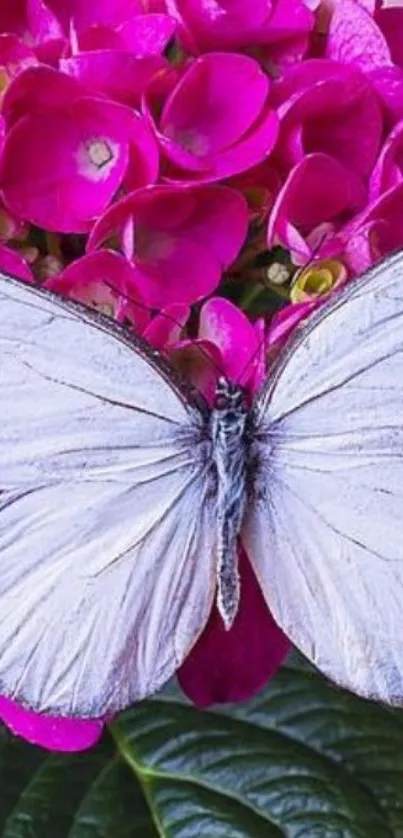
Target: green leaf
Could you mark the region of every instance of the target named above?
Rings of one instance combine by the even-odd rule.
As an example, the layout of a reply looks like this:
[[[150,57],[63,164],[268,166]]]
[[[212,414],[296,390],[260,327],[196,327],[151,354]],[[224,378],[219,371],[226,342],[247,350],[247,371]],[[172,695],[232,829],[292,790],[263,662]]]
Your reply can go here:
[[[403,713],[360,700],[330,685],[301,660],[293,657],[263,693],[245,704],[202,712],[191,706],[173,685],[157,697],[134,708],[112,724],[99,748],[73,756],[46,753],[0,731],[0,837],[8,838],[283,838],[403,838]]]

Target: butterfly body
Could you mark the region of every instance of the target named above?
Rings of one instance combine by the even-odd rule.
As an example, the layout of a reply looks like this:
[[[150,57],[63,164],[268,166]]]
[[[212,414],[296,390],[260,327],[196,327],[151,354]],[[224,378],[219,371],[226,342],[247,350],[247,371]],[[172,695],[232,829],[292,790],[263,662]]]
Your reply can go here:
[[[217,478],[216,508],[217,542],[217,605],[227,630],[231,627],[239,606],[240,588],[237,553],[237,540],[241,529],[246,501],[246,486],[248,451],[248,411],[244,391],[224,378],[220,378],[217,384],[214,403],[210,418],[211,447]]]

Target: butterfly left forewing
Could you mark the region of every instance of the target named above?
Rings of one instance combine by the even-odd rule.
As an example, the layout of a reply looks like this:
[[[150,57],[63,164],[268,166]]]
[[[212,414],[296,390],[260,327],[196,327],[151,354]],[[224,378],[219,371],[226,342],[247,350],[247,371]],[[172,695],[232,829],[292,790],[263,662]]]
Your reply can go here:
[[[275,619],[298,647],[332,679],[362,695],[397,704],[403,703],[403,647],[400,640],[403,629],[403,261],[400,255],[391,258],[351,286],[312,319],[289,346],[256,406],[260,464],[243,532],[243,540]]]
[[[208,457],[202,437],[203,417],[141,344],[133,344],[108,322],[30,286],[2,277],[0,290],[0,692],[40,712],[97,717],[113,713],[159,688],[174,672],[206,623],[214,592],[214,558],[211,502],[208,480]]]

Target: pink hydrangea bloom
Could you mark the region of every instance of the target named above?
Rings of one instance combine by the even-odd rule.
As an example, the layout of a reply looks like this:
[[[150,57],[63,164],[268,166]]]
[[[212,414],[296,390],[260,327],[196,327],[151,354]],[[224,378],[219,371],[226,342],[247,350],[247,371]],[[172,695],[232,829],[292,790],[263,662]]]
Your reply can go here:
[[[304,264],[310,260],[318,245],[318,238],[315,234],[317,228],[322,226],[324,222],[333,222],[335,231],[347,213],[352,215],[365,205],[366,193],[360,178],[353,172],[329,155],[317,153],[305,156],[290,172],[278,196],[270,216],[267,235],[267,241],[269,248],[278,243],[289,249],[296,264]],[[323,258],[332,256],[330,252],[320,248],[319,253]]]
[[[372,169],[381,144],[383,129],[383,114],[375,91],[367,78],[355,68],[333,61],[321,59],[311,59],[288,69],[274,85],[273,96],[280,118],[281,126],[276,156],[283,170],[287,171],[310,153],[323,152],[338,160],[354,172],[366,177]]]
[[[2,0],[0,7],[0,33],[15,34],[30,47],[34,50],[38,58],[43,61],[55,62],[62,52],[66,44],[66,40],[61,25],[47,3],[43,0]]]
[[[9,127],[5,139],[0,171],[0,183],[5,202],[13,212],[45,229],[66,232],[89,231],[93,220],[106,209],[126,175],[129,165],[131,149],[135,147],[140,161],[150,154],[155,160],[155,146],[151,136],[147,147],[144,129],[140,131],[140,141],[136,147],[137,121],[141,119],[128,109],[111,101],[88,96],[74,80],[63,74],[45,67],[37,67],[21,72],[8,89],[5,97],[4,112]]]
[[[244,50],[258,45],[281,44],[283,48],[295,49],[295,40],[302,41],[305,50],[308,36],[314,26],[314,17],[308,3],[303,0],[258,0],[253,4],[253,14],[248,0],[235,0],[231,3],[219,0],[208,4],[202,0],[167,0],[167,7],[170,12],[179,22],[181,38],[186,48],[195,53],[219,49]]]
[[[277,139],[278,117],[268,103],[270,81],[253,58],[231,53],[211,53],[192,62],[177,82],[173,76],[172,90],[158,104],[158,115],[155,117],[156,103],[153,96],[147,100],[146,112],[153,121],[157,138],[166,161],[166,176],[171,180],[215,181],[242,172],[255,165],[268,156]]]
[[[176,28],[176,22],[170,15],[159,13],[151,13],[147,14],[138,14],[116,25],[110,26],[100,23],[92,25],[83,31],[74,29],[71,36],[71,48],[73,55],[78,51],[84,51],[111,49],[125,51],[131,53],[137,58],[160,55],[162,54],[175,34]]]
[[[246,236],[248,215],[246,203],[239,193],[227,187],[219,186],[189,187],[185,189],[174,186],[157,186],[133,192],[110,207],[94,226],[88,239],[88,247],[90,251],[117,236],[123,250],[136,267],[136,282],[148,304],[153,308],[160,308],[173,303],[191,303],[211,293],[218,285],[224,268],[229,266],[236,258]]]
[[[357,67],[367,75],[384,104],[389,118],[393,122],[403,117],[403,7],[360,2],[356,0],[338,0],[333,9],[326,45],[326,53],[328,57]]]
[[[0,34],[0,74],[2,93],[8,84],[18,73],[30,66],[34,66],[39,63],[34,51],[31,47],[26,44],[15,35],[11,34]]]
[[[167,67],[167,62],[159,54],[143,55],[138,56],[131,51],[122,49],[103,49],[79,52],[71,56],[60,60],[59,67],[65,73],[77,79],[87,91],[104,95],[114,101],[134,107],[139,107],[141,99],[155,75]]]
[[[135,14],[142,13],[144,9],[143,3],[139,0],[99,0],[95,3],[90,3],[86,0],[47,0],[47,4],[68,36],[72,23],[76,31],[82,32],[94,25],[102,24],[108,27],[114,27],[119,26]]]
[[[346,261],[354,275],[359,275],[385,256],[401,248],[403,240],[403,182],[400,181],[371,202],[347,224],[339,232],[339,236],[342,242],[342,248]]]

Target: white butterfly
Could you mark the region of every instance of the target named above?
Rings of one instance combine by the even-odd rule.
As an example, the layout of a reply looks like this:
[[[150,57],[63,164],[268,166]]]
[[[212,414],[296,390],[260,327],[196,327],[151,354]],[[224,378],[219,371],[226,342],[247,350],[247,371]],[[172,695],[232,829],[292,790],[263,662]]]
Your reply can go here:
[[[0,280],[0,678],[0,692],[37,711],[68,716],[98,717],[116,712],[158,689],[180,665],[206,624],[215,597],[227,628],[233,621],[240,597],[235,538],[240,534],[270,610],[286,634],[328,677],[358,693],[395,704],[403,703],[403,281],[403,257],[398,254],[350,285],[310,319],[291,342],[248,413],[240,389],[221,380],[212,411],[190,389],[180,385],[160,356],[104,318],[32,286],[3,276]]]

